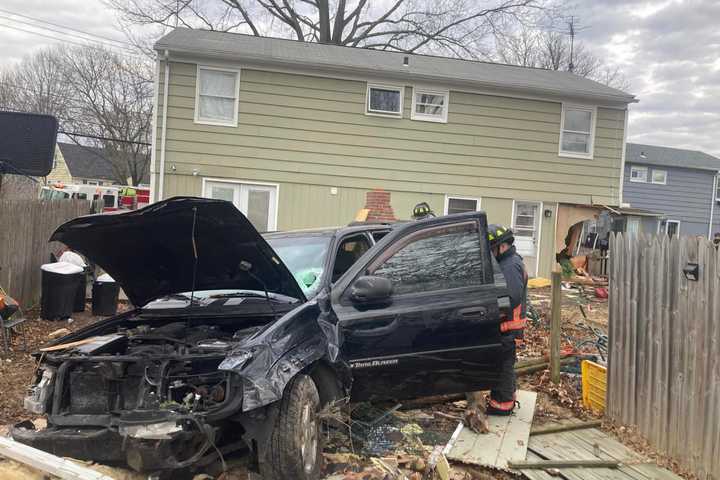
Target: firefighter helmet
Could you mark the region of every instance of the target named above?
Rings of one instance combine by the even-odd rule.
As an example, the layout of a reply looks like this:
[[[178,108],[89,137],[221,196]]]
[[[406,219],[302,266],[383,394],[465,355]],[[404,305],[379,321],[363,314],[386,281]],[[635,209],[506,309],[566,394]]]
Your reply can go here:
[[[435,215],[427,202],[421,202],[414,207],[412,215],[412,219],[418,220],[430,217],[434,217]]]
[[[511,229],[507,229],[501,225],[497,224],[492,224],[488,226],[488,238],[491,249],[502,243],[514,244],[514,234]]]

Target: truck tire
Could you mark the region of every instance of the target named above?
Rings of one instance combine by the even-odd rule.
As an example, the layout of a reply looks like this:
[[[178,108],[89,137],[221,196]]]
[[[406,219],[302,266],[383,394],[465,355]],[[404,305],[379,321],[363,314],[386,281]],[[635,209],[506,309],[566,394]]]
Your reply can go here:
[[[319,393],[313,380],[308,375],[297,375],[286,387],[283,397],[277,404],[278,412],[273,430],[270,435],[269,449],[259,462],[259,470],[264,480],[316,480],[320,478],[322,462],[322,448],[318,413],[320,409]]]

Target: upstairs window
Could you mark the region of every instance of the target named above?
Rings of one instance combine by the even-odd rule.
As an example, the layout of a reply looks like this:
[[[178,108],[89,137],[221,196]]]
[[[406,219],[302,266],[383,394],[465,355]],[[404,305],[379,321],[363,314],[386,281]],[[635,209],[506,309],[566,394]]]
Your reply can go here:
[[[630,172],[630,182],[646,183],[648,178],[648,167],[640,167],[632,166]]]
[[[720,174],[718,174],[716,178],[716,201],[719,202],[720,202]]]
[[[560,149],[559,154],[563,156],[586,158],[592,158],[593,154],[594,131],[595,117],[595,107],[569,105],[563,104],[562,110],[561,121]]]
[[[367,113],[372,114],[402,117],[403,101],[403,87],[376,85],[369,84],[367,92]]]
[[[200,123],[228,126],[236,126],[238,114],[239,72],[198,66],[197,76],[195,122]]]
[[[667,171],[665,170],[661,170],[653,169],[652,173],[651,182],[654,184],[660,184],[665,185],[667,182]]]
[[[449,95],[449,91],[438,91],[415,88],[413,94],[413,101],[411,119],[416,120],[439,122],[446,123],[447,119],[448,99]]]

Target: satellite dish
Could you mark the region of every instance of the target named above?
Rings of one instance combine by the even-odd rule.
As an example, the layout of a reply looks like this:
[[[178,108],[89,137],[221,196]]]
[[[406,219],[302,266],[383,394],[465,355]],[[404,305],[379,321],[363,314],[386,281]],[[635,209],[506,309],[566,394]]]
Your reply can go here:
[[[53,116],[47,115],[0,111],[0,173],[33,176],[47,176],[52,168],[59,121]]]

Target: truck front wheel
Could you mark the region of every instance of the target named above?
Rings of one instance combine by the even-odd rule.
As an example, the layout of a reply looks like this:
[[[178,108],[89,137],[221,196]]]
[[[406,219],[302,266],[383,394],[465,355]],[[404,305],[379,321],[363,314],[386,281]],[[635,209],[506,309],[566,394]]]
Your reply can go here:
[[[322,450],[319,418],[320,402],[318,390],[312,379],[306,375],[298,375],[287,385],[283,397],[274,408],[278,409],[275,425],[271,434],[269,450],[259,464],[261,474],[264,480],[283,480],[287,479],[308,480],[316,480],[320,478],[322,459]]]

